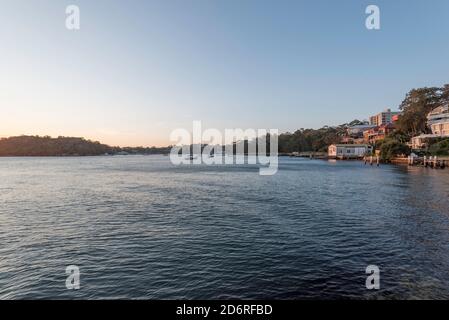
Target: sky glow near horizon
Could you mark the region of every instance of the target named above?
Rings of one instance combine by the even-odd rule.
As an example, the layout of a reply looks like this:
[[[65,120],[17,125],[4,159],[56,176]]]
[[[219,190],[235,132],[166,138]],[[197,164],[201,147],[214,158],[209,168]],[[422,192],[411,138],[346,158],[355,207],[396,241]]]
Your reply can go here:
[[[277,129],[281,132],[339,124],[368,117],[387,108],[396,109],[408,91],[414,87],[439,86],[449,82],[449,1],[360,1],[356,0],[328,1],[185,0],[141,1],[92,0],[88,1],[0,1],[0,111],[1,117],[0,136],[31,134],[58,136],[81,136],[113,145],[146,146],[168,146],[170,132],[177,128],[191,129],[193,120],[201,120],[204,128],[256,128]],[[81,15],[81,31],[70,31],[65,28],[65,7],[71,4],[79,5]],[[370,31],[365,28],[365,8],[371,4],[379,5],[381,12],[381,31]]]

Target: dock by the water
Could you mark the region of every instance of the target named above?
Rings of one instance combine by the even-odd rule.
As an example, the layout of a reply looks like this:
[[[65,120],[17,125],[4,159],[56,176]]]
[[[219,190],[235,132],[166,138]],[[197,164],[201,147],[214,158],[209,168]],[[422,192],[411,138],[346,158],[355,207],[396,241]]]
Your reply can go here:
[[[428,156],[420,157],[415,156],[403,157],[396,157],[386,162],[381,159],[378,155],[373,156],[355,157],[348,157],[344,156],[330,157],[325,153],[321,152],[296,152],[292,153],[282,153],[278,155],[282,156],[295,157],[315,159],[332,160],[362,160],[365,165],[375,166],[379,166],[383,163],[389,163],[398,165],[402,165],[417,166],[426,167],[436,169],[444,169],[449,167],[449,157]]]
[[[293,152],[291,153],[281,153],[278,155],[282,156],[297,157],[315,159],[328,159],[328,156],[326,152]]]
[[[443,169],[449,167],[449,157],[426,156],[422,157],[416,157],[410,156],[408,157],[397,157],[390,160],[389,163],[399,165],[419,166],[437,169]],[[382,162],[378,156],[367,156],[363,158],[365,165],[369,164],[378,166]]]
[[[449,157],[428,156],[418,157],[409,156],[408,158],[404,158],[403,160],[406,160],[406,163],[411,166],[420,166],[438,169],[443,169],[449,166]]]
[[[380,164],[380,157],[378,156],[365,156],[363,159],[365,165],[369,164],[369,165],[373,166],[374,165],[379,166]]]

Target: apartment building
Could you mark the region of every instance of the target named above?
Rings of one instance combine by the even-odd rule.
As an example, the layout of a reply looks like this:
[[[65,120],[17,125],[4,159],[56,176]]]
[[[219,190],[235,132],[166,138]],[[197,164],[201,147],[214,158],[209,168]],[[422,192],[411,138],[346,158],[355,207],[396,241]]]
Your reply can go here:
[[[370,124],[373,125],[378,126],[390,124],[394,122],[400,114],[400,112],[392,112],[391,109],[386,109],[386,110],[380,113],[370,117]]]

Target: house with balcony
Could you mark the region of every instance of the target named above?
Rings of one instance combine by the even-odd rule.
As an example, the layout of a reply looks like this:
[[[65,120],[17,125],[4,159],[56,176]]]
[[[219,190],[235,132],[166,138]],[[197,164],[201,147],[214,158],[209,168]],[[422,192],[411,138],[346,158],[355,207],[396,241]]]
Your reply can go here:
[[[357,125],[351,126],[346,129],[346,134],[343,138],[342,136],[341,142],[347,144],[364,144],[364,137],[363,135],[364,131],[371,129],[377,126],[373,125],[367,124],[360,124],[362,125]]]
[[[449,104],[446,104],[435,109],[430,112],[427,117],[428,121],[428,125],[431,129],[432,133],[439,136],[449,136]]]
[[[363,132],[364,142],[368,144],[374,145],[379,141],[385,139],[388,134],[394,131],[395,127],[396,126],[392,123],[388,123],[390,124],[384,124],[370,129]]]
[[[428,114],[427,119],[427,124],[431,130],[433,134],[422,134],[418,136],[412,138],[409,144],[412,149],[422,149],[426,148],[431,141],[436,139],[443,138],[449,138],[449,103],[434,109]]]

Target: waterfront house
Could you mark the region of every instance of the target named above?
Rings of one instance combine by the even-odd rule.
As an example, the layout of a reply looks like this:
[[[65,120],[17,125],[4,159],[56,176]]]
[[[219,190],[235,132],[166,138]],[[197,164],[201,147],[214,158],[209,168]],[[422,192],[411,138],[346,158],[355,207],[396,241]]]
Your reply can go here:
[[[377,126],[375,125],[368,124],[364,124],[362,125],[357,125],[351,126],[347,128],[347,135],[353,138],[362,138],[363,136],[364,131],[375,128]]]
[[[394,131],[395,127],[396,126],[392,123],[388,124],[384,124],[370,129],[363,132],[364,140],[365,143],[368,143],[373,145],[378,141],[385,139],[386,136],[390,133]]]
[[[449,138],[449,104],[444,105],[434,109],[428,114],[427,119],[427,124],[431,130],[433,134],[422,134],[418,136],[413,137],[410,142],[409,145],[411,148],[417,150],[426,148],[426,147],[430,141],[441,138]]]
[[[413,137],[408,145],[411,149],[416,150],[425,149],[429,141],[439,137],[439,136],[432,134],[421,134],[421,135]]]
[[[341,142],[341,143],[346,144],[364,144],[363,133],[365,131],[373,128],[377,126],[366,124],[362,124],[360,125],[355,125],[351,126],[346,129],[346,135],[342,137]]]
[[[365,144],[333,144],[328,147],[328,157],[332,159],[353,159],[362,158],[366,155],[372,153],[372,146]]]
[[[442,136],[449,136],[449,104],[446,104],[435,109],[430,112],[427,117],[428,121],[428,126],[431,128],[432,134]]]

